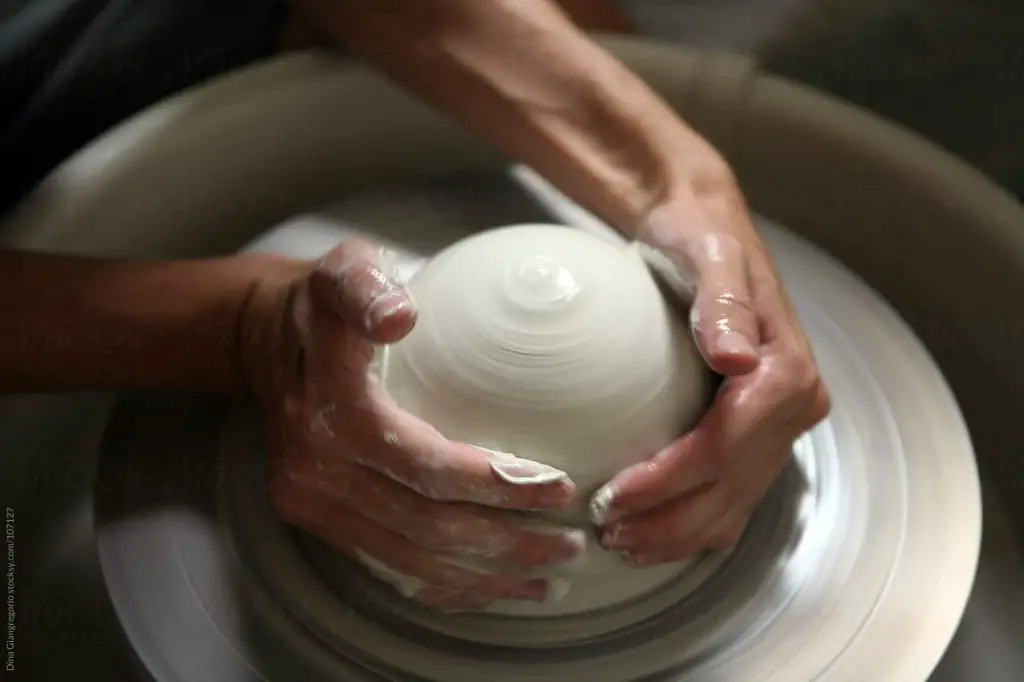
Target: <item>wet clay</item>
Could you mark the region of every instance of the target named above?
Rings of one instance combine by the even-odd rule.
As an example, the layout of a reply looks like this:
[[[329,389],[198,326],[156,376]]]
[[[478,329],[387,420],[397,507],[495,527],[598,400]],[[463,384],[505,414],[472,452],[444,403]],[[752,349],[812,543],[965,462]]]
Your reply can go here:
[[[566,511],[544,516],[554,522],[590,530],[588,503],[598,489],[621,470],[658,452],[694,424],[707,405],[711,377],[683,321],[662,294],[635,246],[614,244],[582,231],[556,225],[532,224],[499,228],[462,240],[437,255],[408,284],[421,316],[409,337],[385,351],[384,384],[401,406],[432,424],[449,438],[546,464],[565,472],[578,487],[577,503]],[[590,532],[584,559],[543,573],[561,586],[546,603],[501,602],[490,610],[506,614],[549,616],[587,611],[634,599],[678,577],[686,564],[635,568],[622,556],[602,550]]]

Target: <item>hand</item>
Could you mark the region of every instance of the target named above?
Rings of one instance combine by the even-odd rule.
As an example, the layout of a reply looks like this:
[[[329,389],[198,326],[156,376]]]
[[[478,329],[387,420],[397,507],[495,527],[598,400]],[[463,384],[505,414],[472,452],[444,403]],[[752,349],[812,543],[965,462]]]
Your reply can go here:
[[[724,163],[710,162],[708,174],[653,212],[639,237],[669,257],[696,286],[690,322],[698,346],[711,369],[726,377],[708,412],[692,431],[643,463],[623,471],[594,496],[591,507],[595,523],[603,528],[602,545],[620,551],[637,566],[682,560],[705,550],[726,549],[738,542],[753,511],[785,467],[795,440],[828,415],[829,403],[811,349],[792,304],[751,221],[741,194]]]
[[[243,324],[243,366],[260,402],[269,431],[272,461],[271,497],[282,518],[341,550],[422,603],[446,610],[478,610],[497,598],[543,600],[549,595],[547,582],[527,576],[528,568],[573,560],[583,549],[582,531],[561,528],[527,531],[506,510],[562,509],[571,503],[575,488],[562,472],[540,464],[450,441],[430,426],[398,408],[370,372],[375,345],[397,342],[411,331],[417,314],[408,292],[382,273],[376,249],[363,241],[346,241],[317,264],[297,264],[293,278],[265,283],[254,296]]]

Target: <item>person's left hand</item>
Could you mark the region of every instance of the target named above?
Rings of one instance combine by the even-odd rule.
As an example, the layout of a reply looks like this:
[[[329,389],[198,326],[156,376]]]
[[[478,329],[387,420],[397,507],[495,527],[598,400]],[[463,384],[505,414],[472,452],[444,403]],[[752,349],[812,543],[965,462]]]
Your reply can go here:
[[[831,405],[806,336],[770,258],[755,229],[737,185],[725,163],[713,158],[683,190],[654,211],[637,237],[664,253],[696,286],[690,322],[698,346],[711,369],[725,377],[711,407],[695,428],[648,460],[624,471],[596,493],[591,504],[593,520],[602,531],[602,545],[621,552],[636,566],[682,560],[706,550],[728,549],[740,539],[750,516],[787,463],[795,440],[826,416]]]

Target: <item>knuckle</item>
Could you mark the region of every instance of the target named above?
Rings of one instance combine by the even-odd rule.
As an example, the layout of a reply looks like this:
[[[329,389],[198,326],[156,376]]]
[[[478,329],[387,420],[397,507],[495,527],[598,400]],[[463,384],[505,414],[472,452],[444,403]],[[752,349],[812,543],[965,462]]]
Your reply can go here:
[[[738,291],[734,288],[722,287],[716,293],[714,301],[723,311],[723,313],[733,316],[739,315],[748,316],[753,316],[754,314],[750,297]]]
[[[810,407],[823,388],[822,380],[818,366],[812,357],[803,353],[793,353],[782,365],[776,376],[777,387],[782,395],[786,396],[786,402],[792,407],[798,407],[804,409]]]
[[[752,300],[744,293],[736,288],[723,285],[719,285],[713,289],[709,287],[699,292],[696,303],[691,310],[691,324],[695,322],[704,328],[711,331],[725,327],[729,329],[736,328],[745,329],[753,324],[755,316]]]
[[[817,393],[821,385],[821,380],[820,373],[816,364],[811,358],[806,357],[802,357],[794,362],[790,368],[791,374],[791,378],[794,394],[805,399],[812,397]]]
[[[737,178],[731,166],[725,158],[717,154],[710,154],[702,157],[699,172],[694,174],[693,183],[694,192],[699,195],[704,194],[717,195],[721,192],[731,193],[739,190]]]
[[[385,436],[383,451],[388,454],[382,461],[378,458],[364,457],[360,463],[408,489],[426,501],[437,502],[445,502],[450,485],[445,469],[413,449],[406,446],[399,440]],[[367,448],[371,453],[374,448]]]

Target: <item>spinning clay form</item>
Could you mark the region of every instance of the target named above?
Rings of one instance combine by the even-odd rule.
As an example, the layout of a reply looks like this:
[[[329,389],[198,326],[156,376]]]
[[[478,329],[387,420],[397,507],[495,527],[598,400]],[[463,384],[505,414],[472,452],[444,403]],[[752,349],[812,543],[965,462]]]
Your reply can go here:
[[[619,471],[656,453],[695,424],[708,404],[712,378],[677,310],[665,299],[636,247],[610,243],[583,231],[555,225],[531,224],[497,228],[458,242],[441,252],[411,279],[408,286],[420,312],[416,326],[407,338],[385,350],[380,362],[383,382],[401,407],[433,424],[447,438],[546,464],[566,473],[578,487],[577,504],[563,512],[543,514],[542,520],[588,530],[588,548],[579,562],[543,571],[555,585],[550,600],[541,604],[505,600],[490,608],[493,613],[529,616],[563,615],[607,607],[636,598],[672,581],[686,569],[680,564],[636,568],[596,544],[587,508],[593,495]]]

